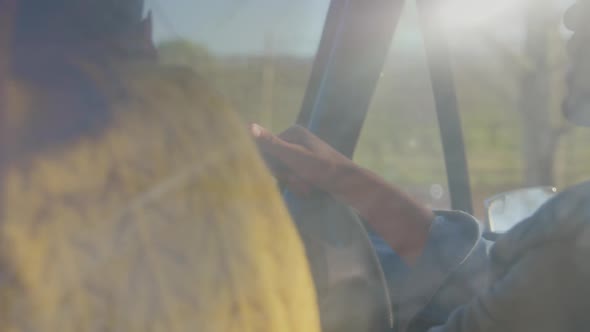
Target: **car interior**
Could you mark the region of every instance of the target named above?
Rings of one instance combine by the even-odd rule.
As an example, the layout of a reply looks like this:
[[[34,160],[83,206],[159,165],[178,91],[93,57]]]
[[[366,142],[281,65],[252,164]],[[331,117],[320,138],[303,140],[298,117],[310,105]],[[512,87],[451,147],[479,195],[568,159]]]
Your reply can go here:
[[[472,28],[474,22],[464,22],[471,29],[489,29],[473,38],[494,50],[469,53],[462,58],[455,53],[461,44],[451,28],[441,29],[440,12],[451,12],[465,0],[307,0],[303,1],[227,0],[214,2],[181,0],[167,1],[148,1],[145,12],[153,17],[154,40],[164,63],[188,66],[210,81],[234,104],[234,108],[247,120],[260,121],[275,130],[294,124],[303,126],[349,158],[383,169],[399,161],[386,157],[399,151],[410,151],[399,155],[436,169],[406,186],[434,208],[466,211],[480,218],[488,239],[494,239],[528,216],[567,184],[578,181],[588,169],[586,165],[570,169],[579,148],[573,142],[589,135],[583,131],[570,131],[567,125],[554,154],[571,161],[558,163],[551,169],[559,173],[557,180],[541,183],[500,178],[498,172],[519,173],[525,161],[507,171],[510,166],[491,170],[475,159],[483,141],[489,142],[492,158],[504,158],[520,148],[514,137],[520,137],[524,129],[504,128],[515,122],[516,115],[497,116],[504,104],[483,94],[498,90],[511,104],[521,90],[485,78],[501,69],[506,77],[516,72],[498,61],[510,61],[526,71],[530,61],[518,54],[523,35],[508,29],[505,46],[495,38],[493,25]],[[391,330],[395,326],[396,290],[390,288],[371,239],[371,230],[354,210],[321,191],[303,197],[281,188],[285,202],[304,243],[316,289],[323,332],[374,332]],[[383,147],[368,143],[373,126],[387,118],[376,111],[377,99],[393,92],[383,90],[384,83],[392,75],[398,82],[385,88],[407,86],[396,98],[409,100],[408,113],[392,120],[391,131],[418,123],[425,126],[406,133],[407,141],[396,142],[384,133],[378,139],[392,141]],[[493,64],[483,69],[474,69],[468,79],[456,67],[466,58],[474,63],[478,57]],[[481,19],[487,22],[502,22],[511,17],[509,1],[497,1],[505,4],[493,17],[491,8]],[[404,42],[420,50],[420,55],[406,55],[404,62],[396,67],[393,51]],[[473,115],[466,107],[488,100],[485,115]],[[385,174],[394,181],[405,176],[414,167],[409,161],[406,169]],[[476,14],[488,9],[474,10],[463,14],[477,20]],[[430,113],[413,111],[426,102]],[[408,67],[420,63],[420,69],[412,72]],[[566,2],[555,1],[555,8],[562,8]],[[383,107],[393,113],[397,104]],[[557,27],[552,38],[563,32]]]
[[[412,195],[435,209],[464,211],[480,218],[488,239],[492,240],[528,216],[563,187],[583,179],[590,156],[574,143],[590,134],[582,129],[572,129],[555,118],[559,96],[552,96],[546,103],[552,107],[540,115],[529,136],[517,134],[527,123],[518,107],[526,108],[522,101],[537,92],[524,89],[533,72],[545,70],[548,82],[562,92],[563,42],[567,36],[558,18],[547,35],[550,42],[541,51],[527,49],[526,24],[519,23],[519,19],[541,14],[527,0],[477,1],[476,6],[464,0],[312,0],[288,1],[264,0],[222,1],[152,0],[146,3],[145,13],[153,18],[153,37],[163,63],[190,67],[211,82],[227,98],[246,121],[257,121],[276,131],[297,123],[305,127],[343,154],[408,190]],[[395,293],[386,282],[387,274],[376,253],[370,228],[354,210],[325,193],[318,192],[302,197],[282,188],[283,197],[305,246],[318,298],[323,332],[389,331],[395,327]],[[547,156],[529,146],[531,141],[541,145],[534,128],[542,131],[541,125],[556,131],[552,154]],[[571,1],[544,1],[542,9],[557,16]],[[545,161],[551,162],[549,180],[541,168],[535,178],[529,165],[538,166]],[[539,51],[547,62],[534,63]],[[513,156],[515,163],[504,162]]]

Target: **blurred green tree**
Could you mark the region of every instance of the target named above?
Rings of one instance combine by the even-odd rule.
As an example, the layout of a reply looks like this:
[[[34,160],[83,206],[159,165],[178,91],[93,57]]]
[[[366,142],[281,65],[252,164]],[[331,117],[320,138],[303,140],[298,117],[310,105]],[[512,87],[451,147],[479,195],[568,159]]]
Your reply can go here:
[[[217,66],[215,58],[206,47],[200,45],[187,40],[178,39],[164,41],[158,45],[158,49],[161,61],[166,64],[171,64],[190,67],[197,71],[198,73],[205,74],[215,70]]]
[[[564,44],[562,39],[559,35],[559,28],[561,21],[561,15],[553,8],[554,4],[551,0],[537,0],[529,2],[525,17],[526,33],[524,48],[524,54],[530,66],[521,71],[520,84],[521,88],[519,100],[519,108],[522,119],[522,153],[524,169],[523,178],[525,185],[555,185],[555,160],[560,138],[569,128],[560,115],[560,102],[563,97],[563,83],[558,70],[563,72],[555,58],[558,54],[563,53]]]

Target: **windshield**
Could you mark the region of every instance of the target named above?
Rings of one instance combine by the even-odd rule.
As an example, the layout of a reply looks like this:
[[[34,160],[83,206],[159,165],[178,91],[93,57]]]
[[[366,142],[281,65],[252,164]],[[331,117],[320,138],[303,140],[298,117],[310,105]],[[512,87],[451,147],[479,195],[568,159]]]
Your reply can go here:
[[[525,187],[552,186],[563,188],[587,178],[590,171],[588,150],[582,142],[587,141],[590,130],[570,124],[563,118],[561,106],[566,93],[565,79],[568,66],[566,43],[571,34],[562,24],[564,10],[574,2],[567,0],[470,1],[449,0],[436,13],[437,23],[449,41],[453,72],[467,155],[475,215],[483,221],[486,217],[484,200],[499,193]],[[418,9],[414,1],[407,1],[392,47],[371,106],[356,155],[356,160],[409,191],[417,198],[436,208],[449,208],[449,204],[443,156]]]
[[[182,0],[160,1],[153,0],[148,3],[153,14],[154,36],[163,62],[178,65],[188,65],[206,78],[229,100],[245,121],[255,121],[276,131],[284,129],[294,122],[300,109],[316,52],[319,44],[330,0],[279,1],[269,0],[239,1],[232,0],[216,1],[196,1]]]
[[[590,173],[587,161],[589,152],[579,144],[589,138],[590,130],[570,124],[562,115],[562,104],[566,95],[565,79],[568,66],[566,43],[571,34],[563,25],[563,13],[574,1],[523,1],[484,2],[479,6],[464,5],[464,1],[458,1],[441,12],[441,19],[450,38],[454,62],[454,72],[463,124],[473,191],[474,204],[479,216],[484,219],[482,201],[497,193],[524,187],[541,186],[555,186],[562,189],[586,179]]]

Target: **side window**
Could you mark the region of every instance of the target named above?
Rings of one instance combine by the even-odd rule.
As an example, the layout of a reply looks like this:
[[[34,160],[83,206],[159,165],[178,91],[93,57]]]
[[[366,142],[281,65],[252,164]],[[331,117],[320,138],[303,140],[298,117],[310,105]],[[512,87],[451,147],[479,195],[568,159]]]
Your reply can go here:
[[[409,0],[404,9],[403,14],[395,35],[389,55],[373,98],[354,158],[359,164],[379,174],[389,181],[398,186],[433,209],[449,209],[450,199],[448,194],[446,172],[428,69],[415,4]]]
[[[445,31],[450,43],[455,81],[469,167],[475,216],[481,219],[485,218],[484,200],[498,193],[533,186],[556,186],[558,190],[587,179],[590,172],[590,152],[583,143],[590,139],[590,130],[567,123],[561,113],[561,104],[566,93],[565,82],[568,61],[565,44],[569,36],[562,24],[563,10],[572,4],[572,0],[559,1],[491,2],[470,6],[459,0],[450,0],[440,13],[441,31]],[[415,1],[409,1],[406,7],[392,46],[391,53],[376,91],[355,157],[356,161],[378,173],[430,206],[436,208],[448,208],[449,200],[446,188],[447,180],[430,83],[417,14]]]
[[[488,2],[480,7],[457,7],[443,14],[443,21],[450,41],[454,59],[454,70],[470,171],[474,208],[478,218],[485,218],[484,200],[496,194],[525,187],[540,186],[556,186],[559,190],[581,181],[590,174],[590,152],[582,142],[588,142],[590,130],[576,127],[566,121],[561,112],[561,105],[565,95],[565,75],[569,61],[565,48],[569,35],[562,25],[563,12],[573,1],[541,0],[503,5],[499,2]]]
[[[172,64],[190,66],[207,79],[229,100],[246,121],[255,121],[277,132],[293,123],[300,109],[322,31],[330,0],[309,0],[287,1],[261,0],[245,1],[223,0],[210,1],[198,0],[151,0],[150,8],[153,15],[155,38],[163,61]]]

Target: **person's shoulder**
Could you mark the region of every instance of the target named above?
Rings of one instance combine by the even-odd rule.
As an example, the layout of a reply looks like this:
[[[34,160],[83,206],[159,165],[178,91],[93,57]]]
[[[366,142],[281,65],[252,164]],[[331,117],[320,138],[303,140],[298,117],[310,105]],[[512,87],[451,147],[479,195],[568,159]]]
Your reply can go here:
[[[590,232],[590,180],[566,189],[541,206],[533,215],[521,222],[497,240],[492,250],[492,256],[496,265],[508,266],[525,253],[532,252],[540,247],[560,243],[576,244],[586,242],[583,237]],[[571,247],[573,251],[582,247]]]

